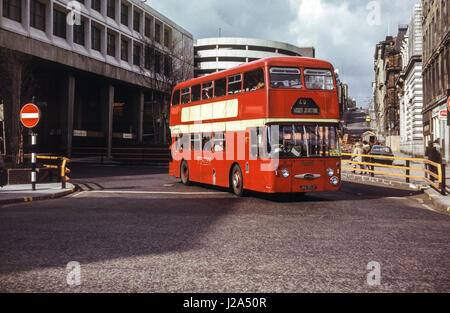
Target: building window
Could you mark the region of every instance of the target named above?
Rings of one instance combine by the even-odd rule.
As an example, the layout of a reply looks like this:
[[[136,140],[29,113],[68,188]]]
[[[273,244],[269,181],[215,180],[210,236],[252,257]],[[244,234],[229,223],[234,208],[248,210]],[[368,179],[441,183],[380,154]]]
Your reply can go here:
[[[133,18],[133,28],[136,32],[140,32],[140,13],[138,11],[134,11],[133,14],[134,15]]]
[[[165,26],[164,31],[164,46],[168,47],[169,48],[170,48],[171,36],[171,32],[170,28],[166,28]]]
[[[154,51],[150,46],[146,46],[145,51],[145,56],[144,67],[147,69],[151,69],[152,59]]]
[[[159,43],[161,42],[161,25],[159,23],[155,23],[155,41]]]
[[[128,26],[128,6],[124,5],[126,4],[121,3],[121,23],[124,25]]]
[[[107,33],[107,54],[114,57],[116,56],[115,49],[116,48],[115,35],[111,33]]]
[[[157,52],[156,50],[154,58],[155,62],[154,69],[156,73],[161,74],[161,54],[158,50]]]
[[[149,37],[150,39],[151,35],[151,19],[147,17],[145,19],[145,28],[144,32],[145,36]]]
[[[98,28],[94,26],[92,26],[91,29],[91,48],[94,50],[101,51],[101,30]]]
[[[54,9],[53,14],[53,35],[66,39],[66,14],[58,10]]]
[[[91,5],[92,9],[96,10],[96,11],[100,12],[101,8],[101,1],[99,0],[91,0]]]
[[[22,1],[20,0],[3,0],[3,16],[10,19],[14,20],[18,22],[21,22],[21,16],[22,18],[21,12],[22,10],[21,5]]]
[[[128,62],[128,41],[124,39],[121,39],[121,59],[124,61]]]
[[[115,19],[115,0],[108,0],[107,3],[107,16],[113,19]]]
[[[30,22],[31,27],[32,27],[45,31],[45,4],[44,4],[37,0],[32,0],[30,4],[31,5]]]
[[[73,39],[74,43],[85,46],[85,23],[84,21],[80,21],[80,25],[78,25],[74,24],[73,33]]]
[[[141,56],[141,46],[136,44],[133,47],[133,64],[139,66],[140,66],[141,62],[140,60]]]
[[[172,74],[172,61],[170,57],[170,56],[165,55],[164,58],[164,74],[167,78],[168,77]]]

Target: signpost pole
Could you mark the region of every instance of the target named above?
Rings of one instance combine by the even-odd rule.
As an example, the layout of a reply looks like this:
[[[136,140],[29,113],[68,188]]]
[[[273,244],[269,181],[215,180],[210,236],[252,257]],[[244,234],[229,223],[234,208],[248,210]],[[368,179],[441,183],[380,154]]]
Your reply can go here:
[[[33,128],[31,128],[31,158],[32,168],[31,177],[32,187],[32,191],[36,191],[36,182],[37,178],[36,169],[36,156],[37,148],[36,150],[37,140],[37,134],[35,133]],[[36,101],[35,97],[32,98],[32,102],[35,106],[36,102]]]
[[[40,112],[38,108],[35,103],[36,103],[36,99],[34,96],[32,99],[32,103],[27,104],[22,107],[20,114],[20,120],[24,126],[30,129],[31,141],[31,167],[32,165],[31,178],[32,190],[35,191],[36,189],[36,182],[37,178],[36,171],[36,163],[37,155],[36,157],[37,149],[37,135],[34,131],[34,127],[39,123],[40,117]]]
[[[3,149],[2,153],[6,155],[6,138],[5,131],[4,114],[4,106],[3,99],[0,104],[0,120],[2,127],[2,139]]]
[[[32,170],[31,174],[32,190],[35,191],[36,191],[36,177],[37,179],[36,170],[36,155],[37,135],[32,129],[31,132],[31,156]]]

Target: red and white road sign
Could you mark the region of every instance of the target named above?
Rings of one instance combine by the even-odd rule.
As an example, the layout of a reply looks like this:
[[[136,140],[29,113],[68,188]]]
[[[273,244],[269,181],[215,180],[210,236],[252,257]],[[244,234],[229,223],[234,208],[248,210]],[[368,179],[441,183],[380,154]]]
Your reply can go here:
[[[37,106],[31,103],[29,103],[22,107],[21,111],[20,112],[20,120],[24,126],[28,128],[32,128],[36,126],[39,122],[40,118],[40,112]]]
[[[450,98],[449,96],[447,103],[448,110],[450,111]]]

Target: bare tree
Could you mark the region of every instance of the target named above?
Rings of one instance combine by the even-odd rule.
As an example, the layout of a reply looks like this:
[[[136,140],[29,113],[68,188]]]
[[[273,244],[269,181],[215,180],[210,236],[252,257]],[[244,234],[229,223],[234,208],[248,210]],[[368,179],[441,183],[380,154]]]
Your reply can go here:
[[[23,151],[24,142],[23,138],[24,132],[24,128],[20,122],[19,117],[20,110],[23,104],[31,100],[32,94],[36,85],[33,73],[33,63],[31,57],[8,49],[0,48],[0,71],[3,75],[0,75],[0,97],[4,104],[4,112],[5,118],[4,125],[6,134],[4,139],[6,142],[6,154],[12,155],[16,164],[21,164],[24,160],[24,149]]]
[[[162,45],[146,38],[140,38],[145,42],[144,53],[144,62],[140,62],[141,66],[141,70],[143,74],[150,74],[147,80],[151,88],[155,91],[152,96],[152,118],[154,133],[154,143],[168,143],[170,136],[169,122],[170,110],[170,94],[177,83],[193,78],[193,52],[192,39],[187,37],[177,31],[168,41]],[[163,45],[168,43],[168,46]]]

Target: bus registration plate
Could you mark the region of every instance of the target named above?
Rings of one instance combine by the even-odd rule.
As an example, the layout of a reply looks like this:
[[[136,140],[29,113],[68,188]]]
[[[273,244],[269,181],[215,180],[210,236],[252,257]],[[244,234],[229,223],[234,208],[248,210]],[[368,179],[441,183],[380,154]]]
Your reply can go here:
[[[317,188],[317,186],[315,185],[307,185],[303,186],[300,186],[300,189],[303,190],[316,190]]]

